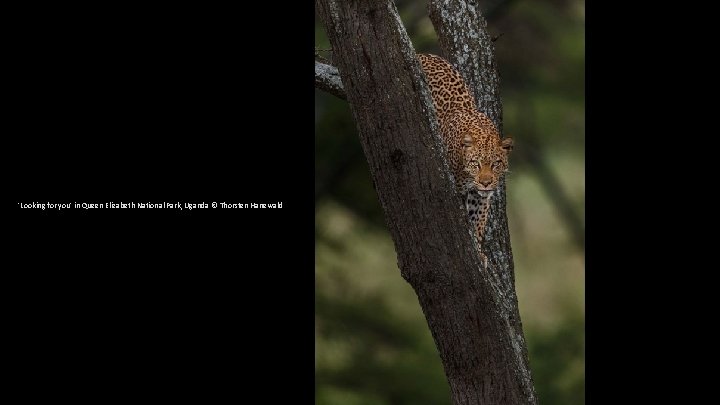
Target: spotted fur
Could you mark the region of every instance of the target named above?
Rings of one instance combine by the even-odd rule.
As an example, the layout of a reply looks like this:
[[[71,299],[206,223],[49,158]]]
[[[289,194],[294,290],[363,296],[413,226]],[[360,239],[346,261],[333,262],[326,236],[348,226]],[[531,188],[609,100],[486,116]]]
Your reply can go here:
[[[477,110],[474,98],[460,74],[446,61],[439,56],[419,53],[418,57],[429,84],[440,127],[441,134],[449,156],[449,160],[459,192],[463,194],[470,219],[476,229],[478,238],[482,243],[490,207],[490,200],[502,176],[508,169],[508,154],[513,144],[511,138],[501,139],[499,132],[493,122],[483,113]]]

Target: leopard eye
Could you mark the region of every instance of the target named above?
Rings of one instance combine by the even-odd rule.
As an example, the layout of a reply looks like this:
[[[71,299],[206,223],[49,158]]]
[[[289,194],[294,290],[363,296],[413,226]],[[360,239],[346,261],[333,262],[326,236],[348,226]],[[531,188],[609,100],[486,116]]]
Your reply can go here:
[[[497,159],[492,165],[493,168],[498,168],[502,162],[500,159]]]

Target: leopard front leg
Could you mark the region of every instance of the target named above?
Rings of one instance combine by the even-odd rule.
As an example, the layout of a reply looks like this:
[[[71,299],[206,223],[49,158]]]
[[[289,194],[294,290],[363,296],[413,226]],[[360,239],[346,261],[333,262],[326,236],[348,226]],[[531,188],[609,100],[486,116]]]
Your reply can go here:
[[[475,191],[468,191],[466,198],[466,206],[471,223],[474,225],[478,239],[478,250],[484,265],[487,269],[488,260],[487,257],[482,250],[482,243],[484,239],[485,229],[490,208],[490,199],[493,193],[489,193],[482,195]]]

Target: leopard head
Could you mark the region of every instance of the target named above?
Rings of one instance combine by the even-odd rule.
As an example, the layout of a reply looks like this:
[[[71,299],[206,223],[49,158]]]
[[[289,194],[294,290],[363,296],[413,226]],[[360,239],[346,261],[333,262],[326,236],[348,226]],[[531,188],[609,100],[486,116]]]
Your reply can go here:
[[[464,187],[466,191],[476,190],[481,196],[491,196],[498,185],[500,178],[508,169],[508,156],[513,146],[513,139],[508,137],[501,139],[495,127],[490,122],[490,125],[471,125],[463,135],[463,151],[465,179]]]

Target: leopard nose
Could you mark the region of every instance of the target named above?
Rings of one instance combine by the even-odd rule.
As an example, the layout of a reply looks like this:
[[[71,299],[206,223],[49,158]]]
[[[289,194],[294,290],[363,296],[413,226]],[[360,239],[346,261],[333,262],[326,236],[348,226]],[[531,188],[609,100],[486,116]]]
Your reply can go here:
[[[486,187],[490,185],[492,183],[492,179],[484,179],[479,181],[482,185]]]

